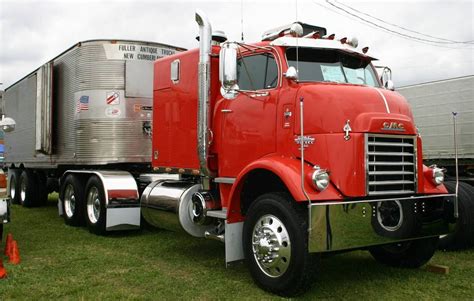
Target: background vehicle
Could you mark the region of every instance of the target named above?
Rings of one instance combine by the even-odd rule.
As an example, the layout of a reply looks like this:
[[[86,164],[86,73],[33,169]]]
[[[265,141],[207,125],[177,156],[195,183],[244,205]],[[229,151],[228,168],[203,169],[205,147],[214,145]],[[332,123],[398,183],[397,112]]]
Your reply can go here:
[[[380,86],[366,48],[359,50],[356,39],[336,39],[323,28],[297,23],[269,30],[257,44],[226,43],[223,33],[212,33],[211,24],[202,12],[196,12],[196,20],[200,29],[199,49],[180,52],[158,59],[154,65],[153,89],[138,89],[138,93],[153,94],[153,118],[151,127],[146,115],[151,106],[127,97],[126,80],[106,76],[100,96],[88,88],[66,90],[60,68],[52,76],[53,85],[51,97],[31,98],[36,110],[36,118],[23,119],[23,99],[14,102],[10,96],[28,92],[28,77],[6,90],[6,107],[9,115],[18,120],[16,135],[24,135],[24,140],[6,135],[6,157],[14,180],[10,186],[20,191],[19,201],[26,205],[40,204],[44,196],[45,178],[60,178],[60,204],[66,223],[75,226],[85,223],[93,233],[140,227],[140,214],[150,224],[167,229],[181,229],[193,236],[219,240],[225,243],[226,263],[247,258],[252,276],[258,285],[267,290],[283,295],[294,295],[305,290],[312,275],[311,253],[316,253],[368,249],[377,260],[393,266],[418,267],[427,262],[436,250],[439,235],[448,233],[456,212],[455,200],[443,187],[443,170],[422,166],[421,141],[416,133],[410,109],[403,97]],[[116,94],[108,94],[110,82],[114,84],[124,111],[108,110]],[[96,118],[92,99],[102,101],[101,113],[115,122],[102,126],[103,116]],[[88,64],[91,77],[96,74],[92,67],[110,64],[108,56],[98,55],[104,62],[90,63],[91,58],[76,61]],[[48,71],[40,71],[32,81],[32,91],[38,91],[38,79]],[[54,94],[61,91],[72,93],[59,104]],[[68,78],[82,87],[88,77],[79,80],[72,72]],[[137,106],[140,112],[125,120],[119,119]],[[119,60],[117,69],[128,72],[127,61]],[[124,138],[116,132],[125,123]],[[94,50],[103,53],[104,45],[94,45]],[[57,154],[66,154],[67,161],[61,162]],[[20,154],[30,154],[23,161]],[[65,54],[52,62],[61,61]]]
[[[457,112],[457,128],[458,162],[460,186],[461,193],[466,196],[461,198],[461,215],[455,233],[443,238],[441,247],[450,249],[474,246],[474,189],[471,185],[474,185],[474,75],[401,87],[397,91],[406,97],[412,108],[416,124],[421,134],[423,141],[423,158],[426,165],[436,165],[446,169],[447,189],[451,192],[455,191],[456,166],[453,133],[453,120],[451,112]]]

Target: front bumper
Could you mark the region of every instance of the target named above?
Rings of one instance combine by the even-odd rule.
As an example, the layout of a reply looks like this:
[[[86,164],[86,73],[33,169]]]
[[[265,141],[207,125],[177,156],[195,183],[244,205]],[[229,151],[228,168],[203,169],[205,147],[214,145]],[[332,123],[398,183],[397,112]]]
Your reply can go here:
[[[385,199],[375,199],[344,202],[335,202],[315,203],[311,204],[310,213],[310,229],[308,243],[309,252],[324,252],[359,249],[375,245],[385,244],[408,240],[444,235],[453,231],[455,223],[454,212],[455,194],[444,194],[442,195],[416,196]],[[398,215],[399,219],[394,225],[389,225],[381,216],[381,208],[388,204],[401,208]]]

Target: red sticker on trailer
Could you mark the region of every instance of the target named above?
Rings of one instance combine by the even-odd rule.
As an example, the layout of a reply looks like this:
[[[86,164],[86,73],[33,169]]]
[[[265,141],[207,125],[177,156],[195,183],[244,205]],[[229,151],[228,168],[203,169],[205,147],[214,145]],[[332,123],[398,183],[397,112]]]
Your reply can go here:
[[[109,105],[116,105],[120,104],[120,94],[117,92],[115,91],[111,91],[106,93],[106,103]]]

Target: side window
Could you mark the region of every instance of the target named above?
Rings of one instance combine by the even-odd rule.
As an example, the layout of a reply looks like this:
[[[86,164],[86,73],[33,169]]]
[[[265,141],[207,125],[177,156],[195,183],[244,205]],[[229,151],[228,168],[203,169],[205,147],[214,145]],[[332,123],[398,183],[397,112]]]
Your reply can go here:
[[[238,85],[241,90],[258,90],[274,88],[277,86],[278,80],[278,68],[274,57],[270,54],[260,54],[244,57],[239,59],[237,65]]]

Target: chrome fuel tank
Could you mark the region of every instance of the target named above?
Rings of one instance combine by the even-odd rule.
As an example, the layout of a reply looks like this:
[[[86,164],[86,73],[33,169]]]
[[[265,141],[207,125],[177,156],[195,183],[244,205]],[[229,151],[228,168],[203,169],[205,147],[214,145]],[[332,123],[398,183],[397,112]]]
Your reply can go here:
[[[189,234],[196,237],[204,237],[205,232],[215,227],[212,223],[204,225],[195,223],[193,219],[193,211],[192,196],[202,189],[202,185],[187,181],[167,180],[158,180],[148,185],[143,192],[141,199],[141,209],[143,218],[151,225],[160,228],[175,231],[184,231]]]

